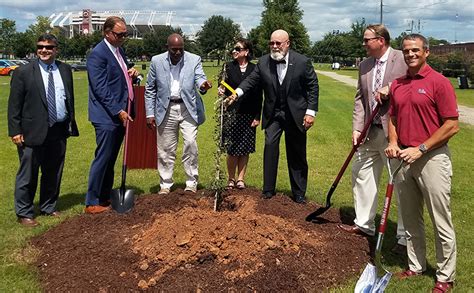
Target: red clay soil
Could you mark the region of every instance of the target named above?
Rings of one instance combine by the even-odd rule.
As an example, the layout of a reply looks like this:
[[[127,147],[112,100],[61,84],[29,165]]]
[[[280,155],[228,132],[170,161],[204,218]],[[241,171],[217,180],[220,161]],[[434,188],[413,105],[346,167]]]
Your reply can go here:
[[[307,223],[304,217],[318,207],[314,204],[299,205],[284,195],[278,195],[268,200],[260,199],[260,190],[250,189],[239,191],[226,192],[221,211],[213,212],[213,195],[211,191],[198,191],[198,195],[191,195],[179,189],[166,196],[155,195],[139,196],[132,212],[121,215],[111,211],[96,215],[84,214],[67,220],[32,240],[32,245],[40,251],[37,264],[41,283],[44,291],[56,292],[81,291],[116,292],[141,290],[175,292],[289,291],[293,292],[312,291],[318,292],[347,283],[347,279],[357,277],[369,259],[369,245],[365,238],[340,232],[336,226],[340,221],[339,210],[331,209],[324,214],[322,223]]]

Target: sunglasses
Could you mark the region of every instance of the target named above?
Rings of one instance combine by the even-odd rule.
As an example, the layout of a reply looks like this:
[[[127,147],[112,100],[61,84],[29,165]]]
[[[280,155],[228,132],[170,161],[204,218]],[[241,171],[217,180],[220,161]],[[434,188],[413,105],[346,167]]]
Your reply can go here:
[[[273,46],[277,45],[275,46],[279,47],[283,44],[289,41],[287,40],[283,42],[275,41],[269,41],[268,44],[269,46]]]
[[[240,52],[243,50],[247,50],[245,49],[247,48],[235,47],[234,46],[233,51]]]
[[[124,38],[128,37],[128,32],[117,33],[113,31],[111,31],[115,36],[117,38]]]
[[[371,40],[375,39],[379,39],[381,37],[374,37],[370,38],[363,38],[363,43],[367,43]]]
[[[38,45],[36,46],[38,50],[46,49],[48,50],[52,50],[57,46],[53,45]]]

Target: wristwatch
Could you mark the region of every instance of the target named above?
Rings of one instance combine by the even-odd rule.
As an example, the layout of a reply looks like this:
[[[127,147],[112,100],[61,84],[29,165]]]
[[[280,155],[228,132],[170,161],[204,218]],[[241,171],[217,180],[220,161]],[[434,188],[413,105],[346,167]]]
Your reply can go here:
[[[426,154],[428,150],[425,144],[423,143],[424,144],[420,144],[418,148],[419,150],[422,154]]]

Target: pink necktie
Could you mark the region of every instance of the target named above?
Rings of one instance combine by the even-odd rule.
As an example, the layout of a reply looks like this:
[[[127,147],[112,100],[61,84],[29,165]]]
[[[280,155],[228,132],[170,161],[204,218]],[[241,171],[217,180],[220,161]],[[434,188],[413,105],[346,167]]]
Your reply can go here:
[[[132,84],[130,76],[129,76],[126,64],[123,59],[120,53],[119,48],[116,49],[116,54],[118,59],[124,75],[126,79],[127,83],[128,92],[129,96],[129,99],[133,101],[134,98]]]

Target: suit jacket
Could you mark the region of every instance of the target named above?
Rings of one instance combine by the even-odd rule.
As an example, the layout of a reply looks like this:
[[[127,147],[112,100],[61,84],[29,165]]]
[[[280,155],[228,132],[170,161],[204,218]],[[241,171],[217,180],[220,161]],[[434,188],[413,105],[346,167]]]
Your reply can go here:
[[[157,126],[161,124],[165,116],[170,102],[171,94],[171,84],[170,61],[168,52],[154,56],[152,59],[145,89],[145,105],[146,117],[154,115]],[[200,57],[194,54],[184,51],[183,58],[179,63],[181,67],[179,76],[180,88],[180,96],[192,118],[199,125],[205,121],[205,114],[203,102],[197,90],[207,78],[203,70]]]
[[[373,77],[375,69],[376,58],[370,57],[360,63],[358,83],[353,113],[353,131],[362,131],[372,112],[370,108],[370,99],[372,99]],[[382,86],[386,86],[395,79],[406,74],[407,70],[407,66],[404,60],[403,53],[399,50],[391,49],[388,56],[387,63],[382,84]],[[381,119],[382,125],[386,136],[388,136],[388,111],[389,103],[385,101],[378,113],[382,114]]]
[[[230,106],[230,108],[236,108],[237,113],[244,114],[249,114],[253,116],[255,120],[260,120],[262,105],[262,101],[263,97],[261,87],[257,86],[244,94],[237,102]],[[225,80],[233,89],[237,88],[242,81],[255,69],[256,65],[249,62],[247,66],[246,71],[242,74],[238,62],[234,60],[234,61],[226,63],[226,72],[227,76]],[[231,95],[230,91],[226,89],[226,96]]]
[[[14,136],[19,134],[23,134],[24,142],[26,146],[37,146],[43,144],[48,132],[48,106],[44,84],[39,63],[37,59],[26,65],[18,67],[14,72],[11,81],[11,89],[8,104],[8,122],[9,136]],[[79,133],[75,119],[74,106],[74,96],[72,72],[70,66],[57,60],[55,62],[59,70],[65,90],[66,98],[65,104],[68,114],[68,127],[66,136],[78,136]]]
[[[89,102],[88,106],[89,120],[93,123],[118,125],[122,124],[117,114],[122,110],[127,111],[128,93],[127,81],[123,73],[122,68],[112,52],[103,39],[99,44],[97,44],[91,52],[87,60],[87,67],[89,86]],[[120,53],[124,61],[128,64],[126,57],[122,48],[120,48]]]
[[[289,110],[298,128],[303,132],[305,131],[303,124],[303,120],[307,109],[318,111],[318,104],[319,90],[317,77],[310,59],[292,50],[289,50],[288,68],[285,77],[286,81],[286,99]],[[277,90],[278,76],[276,70],[276,63],[271,58],[269,53],[261,57],[255,69],[238,87],[245,93],[254,88],[260,85],[264,91],[265,98],[264,99],[263,109],[262,128],[266,128],[274,115],[276,99],[278,98]]]

